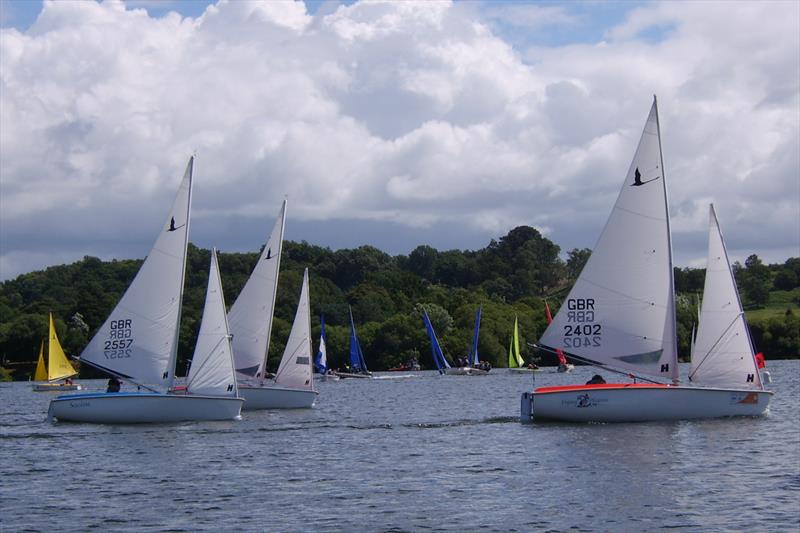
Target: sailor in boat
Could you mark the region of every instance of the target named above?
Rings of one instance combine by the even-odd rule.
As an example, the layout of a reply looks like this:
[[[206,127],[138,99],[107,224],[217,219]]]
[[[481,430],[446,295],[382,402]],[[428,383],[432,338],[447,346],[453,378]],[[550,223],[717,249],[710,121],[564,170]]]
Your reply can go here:
[[[604,378],[600,375],[599,374],[595,374],[590,380],[586,382],[586,385],[601,384],[605,384],[606,382]]]
[[[112,393],[119,392],[121,387],[121,381],[113,375],[108,381],[106,393]]]

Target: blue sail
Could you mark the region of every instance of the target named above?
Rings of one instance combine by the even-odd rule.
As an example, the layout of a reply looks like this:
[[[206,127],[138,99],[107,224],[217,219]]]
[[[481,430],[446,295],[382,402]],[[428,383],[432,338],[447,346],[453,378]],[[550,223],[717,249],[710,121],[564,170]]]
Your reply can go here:
[[[473,337],[470,352],[467,358],[468,362],[474,366],[478,366],[480,361],[479,360],[478,347],[479,333],[481,318],[482,308],[480,305],[477,311],[475,320]]]
[[[427,331],[431,341],[432,358],[438,369],[440,374],[444,373],[446,368],[450,368],[450,366],[443,354],[434,330],[427,313],[423,308],[423,320]]]
[[[321,315],[321,327],[319,348],[314,361],[316,371],[321,374],[326,374],[328,368],[327,363],[327,342],[325,328],[324,315]]]
[[[352,309],[350,309],[351,332],[350,341],[350,361],[351,371],[367,373],[368,371],[362,350],[361,349],[360,344],[357,337],[352,313]]]

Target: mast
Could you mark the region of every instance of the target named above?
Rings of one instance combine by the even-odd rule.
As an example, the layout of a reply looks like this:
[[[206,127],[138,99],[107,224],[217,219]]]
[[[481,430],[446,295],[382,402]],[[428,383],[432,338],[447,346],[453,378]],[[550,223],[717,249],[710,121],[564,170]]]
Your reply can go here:
[[[187,211],[186,224],[183,252],[183,256],[178,304],[177,319],[172,349],[167,367],[167,390],[172,389],[174,385],[180,327],[182,312],[182,305],[184,289],[186,266],[190,218],[192,190],[194,154],[189,159],[188,168],[189,173],[188,180]]]
[[[282,205],[281,214],[280,236],[278,242],[278,246],[276,272],[271,302],[272,316],[268,317],[266,336],[266,343],[263,360],[256,375],[260,375],[260,384],[263,385],[265,381],[272,326],[274,316],[275,306],[280,268],[280,262],[282,254],[282,249],[284,234],[286,211],[288,198],[285,198]]]
[[[675,300],[674,277],[673,255],[671,233],[667,183],[665,170],[663,160],[663,152],[659,118],[656,95],[654,93],[654,98],[653,105],[655,109],[655,113],[661,170],[664,188],[664,202],[666,218],[668,247],[669,269],[669,283],[670,301],[672,309],[668,316],[669,327],[669,331],[665,332],[671,340],[672,348],[672,364],[674,369],[672,372],[672,380],[674,384],[678,384],[680,380],[677,351],[676,308]]]

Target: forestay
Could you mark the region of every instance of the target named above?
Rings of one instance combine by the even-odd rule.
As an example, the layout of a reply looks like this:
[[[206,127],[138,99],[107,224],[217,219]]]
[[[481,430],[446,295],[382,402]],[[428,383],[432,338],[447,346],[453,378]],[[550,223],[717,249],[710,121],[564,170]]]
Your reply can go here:
[[[232,396],[238,396],[231,345],[231,340],[226,317],[226,310],[219,272],[216,249],[212,250],[206,299],[199,332],[187,380],[187,391],[194,394]]]
[[[236,371],[243,377],[258,377],[264,379],[274,311],[282,248],[287,202],[284,200],[273,229],[248,280],[228,313],[228,321],[233,338],[232,342]]]
[[[81,360],[116,375],[130,379],[141,384],[150,384],[168,387],[173,382],[182,296],[192,188],[193,156],[187,166],[174,203],[154,245],[122,298],[81,354]]]
[[[754,352],[726,249],[713,205],[710,205],[709,226],[709,247],[703,298],[689,377],[692,383],[720,387],[748,387],[761,390],[762,384],[754,356]]]
[[[309,290],[308,269],[306,268],[304,273],[300,298],[292,327],[275,379],[275,383],[288,388],[313,390],[313,384],[311,336]]]
[[[667,199],[661,152],[657,107],[655,99],[626,178],[607,223],[590,257],[571,291],[540,340],[543,345],[564,350],[581,358],[634,373],[677,380],[678,376],[671,248]]]

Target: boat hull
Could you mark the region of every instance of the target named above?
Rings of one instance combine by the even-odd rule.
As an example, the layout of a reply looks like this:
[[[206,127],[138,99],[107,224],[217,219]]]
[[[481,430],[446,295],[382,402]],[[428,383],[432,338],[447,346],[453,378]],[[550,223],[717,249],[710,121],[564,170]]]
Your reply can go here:
[[[352,378],[371,379],[373,374],[369,373],[353,373],[334,371],[333,374],[341,378]]]
[[[77,391],[82,390],[81,384],[68,384],[42,383],[38,383],[33,385],[33,392],[56,392]]]
[[[530,368],[524,368],[515,367],[511,368],[507,368],[510,373],[530,373],[539,372],[542,370],[539,368],[532,369]]]
[[[239,394],[246,400],[243,406],[243,410],[273,409],[283,409],[312,408],[318,394],[317,391],[305,389],[293,389],[274,386],[253,386],[239,385]]]
[[[551,420],[573,422],[632,422],[716,418],[739,416],[761,416],[768,408],[772,392],[757,390],[701,388],[651,384],[597,384],[538,388],[533,392],[525,392],[521,398],[521,421],[526,422]]]
[[[445,369],[444,373],[448,375],[468,375],[472,376],[483,375],[488,375],[489,371],[477,368],[469,367],[453,367]]]
[[[48,412],[49,420],[112,424],[159,423],[190,421],[238,419],[244,399],[233,397],[167,394],[161,393],[122,393],[91,393],[60,396],[51,400]]]

